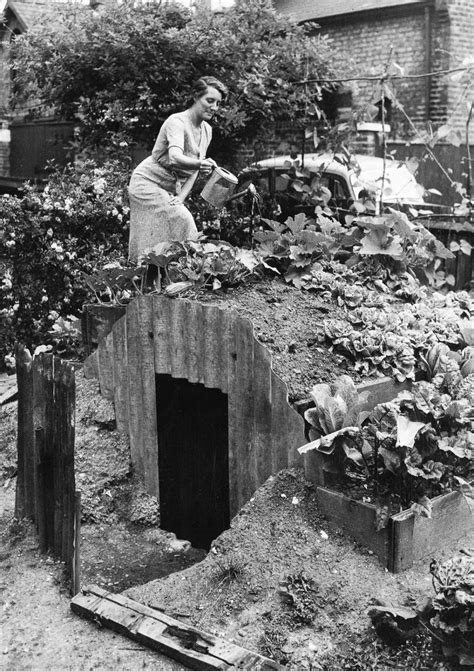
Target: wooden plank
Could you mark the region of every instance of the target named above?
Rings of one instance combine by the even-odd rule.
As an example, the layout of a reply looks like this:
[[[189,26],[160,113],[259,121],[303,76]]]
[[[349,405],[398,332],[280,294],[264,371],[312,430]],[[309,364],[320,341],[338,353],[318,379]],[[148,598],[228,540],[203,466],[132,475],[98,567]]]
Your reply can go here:
[[[100,623],[166,655],[184,664],[187,668],[203,670],[224,669],[234,669],[270,671],[283,668],[271,660],[227,641],[218,638],[121,595],[115,595],[92,585],[71,600],[71,609],[76,613]]]
[[[53,356],[52,361],[52,383],[53,381],[51,416],[52,440],[51,463],[53,478],[52,502],[53,506],[53,535],[48,544],[49,548],[56,557],[63,558],[62,552],[63,548],[63,512],[66,500],[63,496],[67,491],[67,482],[64,478],[65,472],[64,464],[66,448],[63,443],[64,405],[65,386],[62,382],[62,375],[67,372],[60,359]]]
[[[272,441],[271,445],[272,457],[272,469],[274,473],[288,467],[289,445],[288,437],[287,416],[288,397],[287,388],[282,379],[272,370],[272,397],[271,401],[272,407]]]
[[[45,551],[46,545],[45,516],[45,512],[43,490],[43,473],[41,460],[43,451],[43,445],[45,441],[45,426],[46,400],[44,395],[43,378],[42,372],[43,368],[42,355],[35,357],[33,364],[33,420],[34,442],[34,463],[33,468],[35,499],[34,512],[34,519],[38,533],[40,550]]]
[[[247,502],[258,487],[256,472],[256,459],[253,441],[254,427],[254,410],[253,395],[254,391],[253,376],[254,339],[253,332],[253,326],[249,320],[237,316],[231,330],[231,349],[229,379],[229,466],[230,500],[231,518]]]
[[[473,520],[471,511],[461,492],[452,492],[432,499],[432,518],[416,516],[410,511],[405,511],[391,518],[399,525],[403,523],[411,532],[411,549],[408,553],[404,546],[407,537],[396,538],[393,549],[394,561],[394,570],[399,571],[410,567],[415,562],[430,556],[438,550],[451,547],[460,539],[473,533]]]
[[[153,322],[154,344],[155,373],[171,375],[171,356],[169,346],[170,320],[170,300],[161,296],[153,296]]]
[[[98,379],[99,375],[98,350],[96,350],[87,357],[84,363],[83,369],[84,377],[87,379]]]
[[[16,351],[16,369],[18,392],[17,439],[17,479],[15,509],[15,514],[17,518],[29,517],[34,518],[35,508],[34,467],[34,442],[33,419],[33,383],[32,360],[30,352],[21,345]]]
[[[100,343],[98,347],[98,362],[99,382],[100,392],[103,397],[109,400],[114,400],[114,361],[113,338],[112,334],[109,333]]]
[[[153,313],[153,302],[150,296],[140,296],[137,300],[137,312],[138,326],[136,335],[140,352],[139,365],[139,372],[141,379],[141,402],[138,410],[140,417],[142,436],[142,456],[141,460],[144,473],[144,482],[146,490],[154,496],[159,496],[158,455],[156,388],[154,354]]]
[[[74,515],[73,538],[74,539],[73,550],[71,574],[72,590],[73,597],[74,596],[79,593],[81,581],[80,575],[81,557],[81,548],[80,544],[81,534],[81,492],[76,492],[74,502]]]
[[[303,465],[303,461],[297,449],[306,443],[305,432],[305,423],[304,419],[294,408],[287,404],[287,409],[286,413],[287,421],[288,458],[288,467],[299,467]]]
[[[398,573],[413,565],[413,544],[414,514],[407,515],[399,515],[390,519],[388,531],[389,535],[390,543],[387,560],[387,566],[388,570],[394,573]]]
[[[133,466],[140,475],[144,476],[143,453],[143,447],[142,414],[141,409],[143,402],[143,398],[141,374],[141,357],[139,331],[140,329],[138,311],[138,302],[135,300],[128,305],[126,316],[127,352],[128,383],[129,431],[131,458]]]
[[[114,325],[112,331],[114,358],[113,362],[114,370],[114,405],[117,430],[121,433],[129,434],[129,403],[128,388],[129,380],[127,356],[127,348],[126,317],[119,319]]]
[[[375,507],[349,498],[339,493],[317,486],[317,493],[318,503],[322,513],[344,531],[349,536],[371,550],[377,555],[384,566],[388,566],[388,559],[390,551],[389,544],[389,532],[387,528],[376,532],[375,522],[376,514]]]
[[[257,479],[259,487],[273,473],[272,450],[272,385],[271,352],[262,344],[255,339],[254,345],[253,372],[254,382],[253,398],[254,402],[254,433],[253,440],[255,456],[255,464]]]
[[[66,364],[62,364],[63,369],[61,379],[62,393],[61,416],[61,437],[63,478],[62,491],[62,522],[63,526],[61,556],[65,562],[68,575],[72,577],[72,570],[74,539],[75,513],[75,465],[74,461],[75,435],[75,376],[73,368]]]

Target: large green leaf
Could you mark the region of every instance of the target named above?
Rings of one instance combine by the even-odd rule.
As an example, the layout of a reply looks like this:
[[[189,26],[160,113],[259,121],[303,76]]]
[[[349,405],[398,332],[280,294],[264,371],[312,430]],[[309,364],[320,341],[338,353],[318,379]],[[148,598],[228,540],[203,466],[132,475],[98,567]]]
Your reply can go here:
[[[412,421],[405,415],[399,415],[397,418],[397,446],[412,448],[414,444],[416,437],[419,432],[426,424],[422,422],[416,422]]]

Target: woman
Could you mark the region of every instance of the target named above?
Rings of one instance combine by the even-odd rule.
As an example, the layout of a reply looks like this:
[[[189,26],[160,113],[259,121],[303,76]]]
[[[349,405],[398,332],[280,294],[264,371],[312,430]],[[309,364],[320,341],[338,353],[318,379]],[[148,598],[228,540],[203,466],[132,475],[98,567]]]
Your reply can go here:
[[[213,134],[209,123],[227,93],[226,86],[213,77],[202,77],[193,85],[193,104],[186,111],[173,114],[165,120],[160,130],[151,155],[139,164],[133,172],[129,186],[130,206],[130,224],[129,259],[136,263],[159,243],[167,241],[177,241],[196,238],[197,229],[192,215],[183,202],[190,192],[199,172],[208,176],[217,164],[205,155]]]

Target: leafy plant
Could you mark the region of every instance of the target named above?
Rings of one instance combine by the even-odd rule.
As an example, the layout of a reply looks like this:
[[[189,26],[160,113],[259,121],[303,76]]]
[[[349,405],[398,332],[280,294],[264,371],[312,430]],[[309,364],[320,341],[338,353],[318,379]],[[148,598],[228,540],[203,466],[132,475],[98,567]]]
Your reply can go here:
[[[308,625],[312,623],[319,607],[317,594],[318,592],[313,579],[300,572],[300,573],[288,576],[281,584],[280,594],[291,609],[294,618],[298,623]]]
[[[314,396],[316,407],[306,411],[305,416],[321,435],[330,428],[333,432],[299,449],[301,454],[314,449],[323,454],[323,471],[337,474],[336,484],[351,492],[360,490],[364,499],[375,503],[377,511],[377,529],[387,525],[390,514],[409,507],[417,514],[431,517],[431,498],[459,488],[465,495],[470,507],[474,508],[473,493],[469,484],[474,476],[474,413],[472,403],[462,395],[462,385],[454,397],[429,382],[414,383],[412,390],[400,393],[394,401],[376,406],[371,413],[359,414],[356,392],[344,375],[333,390],[342,384],[344,390],[350,390],[353,411],[347,413],[348,405],[330,389],[329,385],[316,385],[317,392]],[[350,420],[355,425],[347,427]],[[328,456],[333,463],[328,465]]]
[[[446,657],[457,657],[461,665],[474,665],[474,558],[471,552],[464,552],[453,557],[444,562],[440,563],[435,560],[431,562],[430,568],[435,596],[426,603],[421,613],[421,621],[429,631],[433,637],[441,643],[443,651]]]

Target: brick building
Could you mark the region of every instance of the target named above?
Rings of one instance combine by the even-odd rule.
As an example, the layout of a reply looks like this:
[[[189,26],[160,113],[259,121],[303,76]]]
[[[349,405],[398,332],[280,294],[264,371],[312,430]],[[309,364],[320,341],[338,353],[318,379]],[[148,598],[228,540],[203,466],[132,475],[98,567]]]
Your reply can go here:
[[[474,55],[474,0],[274,0],[275,9],[291,16],[300,22],[315,21],[318,25],[315,32],[327,35],[332,43],[335,58],[345,55],[353,65],[355,73],[362,75],[382,73],[390,55],[407,75],[416,75],[459,67]],[[465,85],[458,77],[429,77],[397,80],[394,84],[396,96],[417,127],[431,121],[436,126],[444,123],[449,119],[459,129],[464,131],[467,117],[465,106],[459,104],[461,96],[472,99],[473,92],[465,92]],[[351,91],[354,107],[361,107],[376,99],[377,93],[374,82],[361,82],[347,83]],[[408,134],[408,123],[400,112],[392,108],[389,113],[393,136],[403,138]]]
[[[72,126],[54,119],[54,113],[37,121],[23,122],[30,108],[35,107],[35,100],[29,100],[27,108],[11,110],[10,98],[13,84],[11,75],[11,46],[14,39],[42,21],[53,22],[59,10],[69,4],[72,11],[82,11],[90,9],[99,9],[101,4],[110,0],[4,0],[0,1],[0,185],[4,191],[13,188],[25,178],[33,179],[41,175],[47,161],[51,158],[63,163],[66,158],[66,146],[72,135]]]

